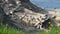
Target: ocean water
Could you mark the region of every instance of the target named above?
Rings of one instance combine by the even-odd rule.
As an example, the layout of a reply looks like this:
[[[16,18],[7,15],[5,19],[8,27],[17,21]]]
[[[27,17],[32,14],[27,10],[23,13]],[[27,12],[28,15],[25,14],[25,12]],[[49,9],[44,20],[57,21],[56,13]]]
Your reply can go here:
[[[39,7],[46,8],[55,8],[60,9],[60,0],[30,0],[32,3]]]

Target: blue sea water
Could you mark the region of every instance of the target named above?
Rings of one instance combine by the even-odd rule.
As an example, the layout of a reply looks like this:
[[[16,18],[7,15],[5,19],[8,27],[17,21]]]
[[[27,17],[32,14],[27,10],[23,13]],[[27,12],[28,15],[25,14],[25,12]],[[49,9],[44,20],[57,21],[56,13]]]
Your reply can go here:
[[[60,0],[30,0],[31,2],[39,7],[48,8],[55,8],[60,9]]]

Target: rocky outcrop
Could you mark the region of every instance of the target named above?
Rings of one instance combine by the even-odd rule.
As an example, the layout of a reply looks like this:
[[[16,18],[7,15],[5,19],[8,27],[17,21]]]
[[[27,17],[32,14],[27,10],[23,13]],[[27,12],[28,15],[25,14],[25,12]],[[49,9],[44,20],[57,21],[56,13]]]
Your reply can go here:
[[[52,10],[48,10],[49,14],[55,15],[56,16],[55,21],[56,19],[57,26],[60,26],[60,9],[50,9]]]
[[[40,8],[33,4],[28,0],[7,0],[3,1],[0,7],[2,7],[3,11],[2,13],[4,13],[3,16],[3,22],[7,23],[6,22],[9,24],[12,24],[16,26],[16,27],[28,32],[31,32],[36,31],[42,28],[46,29],[47,28],[49,27],[49,23],[48,22],[52,21],[54,18],[55,17],[50,14],[44,9]]]

